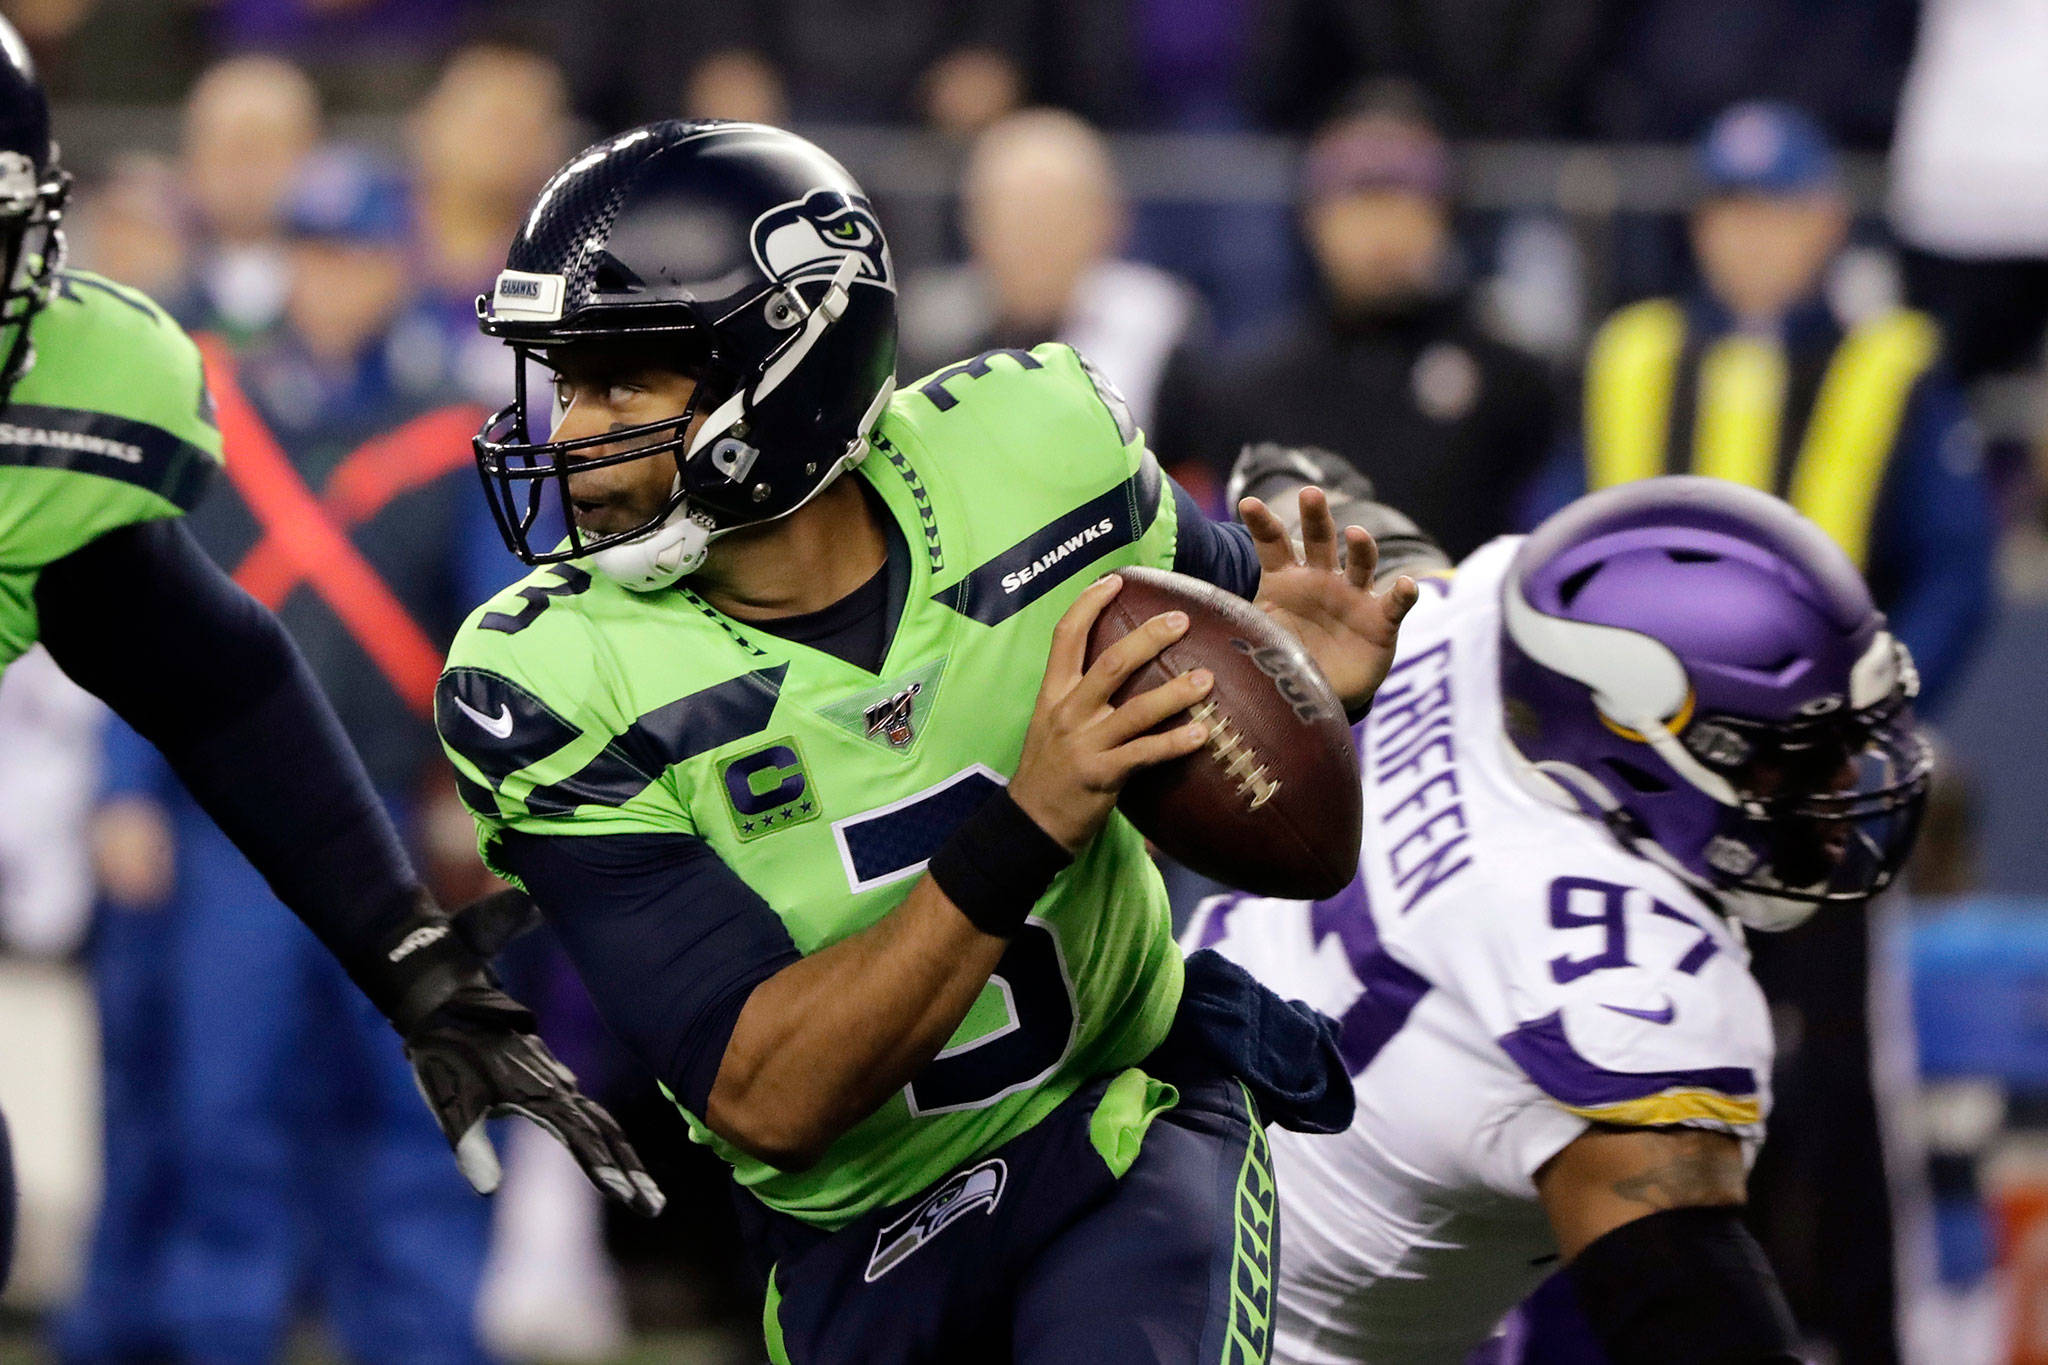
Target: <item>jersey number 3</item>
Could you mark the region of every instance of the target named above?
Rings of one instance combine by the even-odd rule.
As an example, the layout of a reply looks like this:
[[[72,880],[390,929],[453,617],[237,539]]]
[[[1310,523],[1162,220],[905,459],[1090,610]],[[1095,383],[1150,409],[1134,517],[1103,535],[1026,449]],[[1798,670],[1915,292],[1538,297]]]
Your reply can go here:
[[[1008,1022],[975,1040],[941,1051],[904,1090],[913,1117],[982,1107],[1045,1081],[1066,1056],[1075,1036],[1076,1013],[1072,990],[1056,937],[1034,917],[1016,934],[989,979],[1006,1004]]]

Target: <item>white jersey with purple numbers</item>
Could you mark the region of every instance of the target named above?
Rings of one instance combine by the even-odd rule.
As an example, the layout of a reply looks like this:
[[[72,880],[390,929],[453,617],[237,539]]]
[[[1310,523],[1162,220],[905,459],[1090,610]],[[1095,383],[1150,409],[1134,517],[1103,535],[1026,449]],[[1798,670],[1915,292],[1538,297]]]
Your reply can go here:
[[[1188,931],[1188,946],[1215,946],[1283,995],[1303,999],[1343,1022],[1341,1046],[1359,1093],[1352,1128],[1331,1137],[1272,1132],[1285,1229],[1276,1319],[1277,1361],[1457,1365],[1554,1266],[1557,1250],[1535,1192],[1534,1173],[1591,1124],[1706,1127],[1760,1143],[1772,1053],[1769,1018],[1740,933],[1667,871],[1628,852],[1597,822],[1543,803],[1517,781],[1506,750],[1497,673],[1500,586],[1518,540],[1484,546],[1450,579],[1431,579],[1402,629],[1399,656],[1359,732],[1366,787],[1362,876],[1335,899],[1314,903],[1225,896],[1205,905]]]

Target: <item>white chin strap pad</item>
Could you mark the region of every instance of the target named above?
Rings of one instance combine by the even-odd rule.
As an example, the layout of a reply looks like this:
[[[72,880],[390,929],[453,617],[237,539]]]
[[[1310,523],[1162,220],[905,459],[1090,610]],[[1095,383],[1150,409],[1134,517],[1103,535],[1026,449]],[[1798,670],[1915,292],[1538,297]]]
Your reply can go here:
[[[600,572],[629,590],[646,593],[666,588],[700,568],[705,561],[711,536],[708,528],[689,515],[686,504],[679,506],[661,525],[640,538],[591,553],[588,561]]]

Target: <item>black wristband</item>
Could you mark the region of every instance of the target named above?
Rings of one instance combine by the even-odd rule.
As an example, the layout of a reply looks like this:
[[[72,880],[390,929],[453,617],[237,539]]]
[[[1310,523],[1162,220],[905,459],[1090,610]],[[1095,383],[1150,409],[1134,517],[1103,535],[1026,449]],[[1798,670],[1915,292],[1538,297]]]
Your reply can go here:
[[[1005,938],[1015,933],[1056,876],[1074,861],[1071,853],[1039,826],[1004,789],[994,794],[957,829],[930,861],[927,871],[939,888],[978,929]]]
[[[344,964],[351,977],[402,1036],[410,1033],[423,1018],[465,986],[488,983],[481,961],[422,889],[414,891],[414,909],[403,923],[364,953],[352,955]]]

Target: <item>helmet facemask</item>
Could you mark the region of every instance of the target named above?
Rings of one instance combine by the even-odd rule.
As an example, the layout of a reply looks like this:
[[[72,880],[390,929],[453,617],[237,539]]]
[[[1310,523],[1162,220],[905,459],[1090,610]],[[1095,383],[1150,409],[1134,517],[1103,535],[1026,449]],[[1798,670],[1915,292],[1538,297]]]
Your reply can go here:
[[[1802,685],[1805,701],[1763,702],[1752,688],[1770,671],[1754,671],[1735,692],[1763,710],[1718,704],[1729,685],[1710,663],[1696,676],[1670,645],[1647,631],[1539,611],[1513,578],[1503,589],[1503,682],[1510,746],[1522,760],[1533,791],[1602,820],[1624,843],[1715,897],[1728,913],[1754,929],[1779,930],[1796,926],[1822,904],[1862,902],[1889,885],[1910,851],[1927,786],[1931,755],[1911,716],[1919,681],[1904,647],[1878,625],[1840,666],[1838,691],[1816,694],[1812,680]]]
[[[5,359],[0,364],[0,385],[16,382],[33,362],[28,323],[50,301],[67,249],[61,223],[71,184],[70,175],[54,165],[54,146],[50,167],[41,171],[30,157],[20,152],[0,151],[0,264],[4,264],[4,287],[0,287],[0,334],[5,336]]]
[[[1732,787],[1739,803],[1724,807],[1720,826],[1701,853],[1719,889],[1730,893],[1738,914],[1753,897],[1771,920],[1804,915],[1821,904],[1862,902],[1891,884],[1913,845],[1932,767],[1930,746],[1911,721],[1912,677],[1908,670],[1887,695],[1864,707],[1773,726],[1726,716],[1703,717],[1689,726],[1682,740],[1690,752]],[[1888,635],[1879,637],[1880,646],[1904,652]]]
[[[701,413],[718,404],[717,356],[699,347],[676,347],[658,365],[694,378],[696,384],[681,414],[566,440],[534,439],[554,407],[551,401],[537,412],[530,400],[530,370],[539,367],[553,374],[548,348],[514,341],[515,373],[513,401],[493,415],[473,441],[488,504],[508,549],[527,564],[538,566],[565,562],[645,539],[687,514],[681,464],[690,452],[690,429]],[[657,511],[633,526],[610,532],[589,532],[577,524],[570,480],[574,475],[649,459],[664,460],[674,476],[669,496]],[[542,546],[563,535],[559,549]]]

